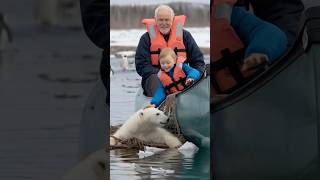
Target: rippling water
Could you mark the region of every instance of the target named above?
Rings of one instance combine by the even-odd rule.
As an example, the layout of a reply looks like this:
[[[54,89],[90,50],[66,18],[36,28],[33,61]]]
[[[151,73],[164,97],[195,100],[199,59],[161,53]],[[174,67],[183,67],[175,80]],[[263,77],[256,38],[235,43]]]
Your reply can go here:
[[[204,180],[210,178],[210,154],[208,149],[201,149],[196,153],[192,155],[182,154],[178,150],[174,149],[169,149],[161,152],[152,156],[141,159],[137,156],[138,150],[124,150],[119,149],[117,150],[110,150],[110,179],[113,180],[129,179],[131,180],[154,179],[198,179]],[[157,169],[162,168],[168,170],[174,170],[174,173],[168,174],[152,171],[150,167]]]
[[[141,77],[135,72],[134,64],[129,64],[129,71],[123,71],[120,67],[120,59],[114,58],[110,58],[110,63],[114,73],[110,80],[110,124],[115,125],[123,123],[134,111],[134,105],[135,95],[137,91],[140,86]],[[129,58],[129,62],[133,62],[133,58]]]

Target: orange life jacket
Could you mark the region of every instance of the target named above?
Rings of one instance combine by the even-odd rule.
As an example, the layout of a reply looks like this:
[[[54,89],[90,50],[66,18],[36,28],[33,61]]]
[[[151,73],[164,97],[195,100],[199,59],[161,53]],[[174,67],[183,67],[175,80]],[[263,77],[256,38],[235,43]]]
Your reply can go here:
[[[184,72],[183,73],[182,65],[184,64],[180,63],[177,63],[174,68],[173,73],[173,77],[170,77],[170,75],[161,69],[158,73],[158,77],[160,81],[164,87],[167,94],[170,94],[178,91],[182,91],[186,86],[185,85],[186,76]]]
[[[244,78],[249,76],[253,74],[253,71],[241,72],[239,62],[242,57],[243,59],[244,49],[244,45],[236,33],[228,20],[223,18],[216,18],[213,13],[214,11],[213,9],[211,16],[211,18],[213,25],[211,29],[211,33],[212,39],[210,47],[211,47],[213,59],[213,72],[214,76],[213,81],[213,95],[223,93],[228,93],[235,89]]]
[[[145,19],[141,22],[146,26],[151,42],[150,50],[151,56],[151,61],[152,65],[158,66],[158,57],[160,53],[161,49],[166,48],[168,47],[173,49],[176,53],[178,57],[177,63],[178,62],[183,63],[186,59],[186,50],[183,41],[183,28],[186,18],[186,16],[182,15],[178,16],[175,16],[172,25],[169,36],[168,42],[167,43],[158,29],[156,24],[155,19]]]

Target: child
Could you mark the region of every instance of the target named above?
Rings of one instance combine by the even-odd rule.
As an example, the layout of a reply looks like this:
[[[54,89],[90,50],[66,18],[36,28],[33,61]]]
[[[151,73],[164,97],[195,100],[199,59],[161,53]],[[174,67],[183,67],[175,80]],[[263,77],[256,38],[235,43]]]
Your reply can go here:
[[[156,92],[151,101],[151,104],[156,106],[157,108],[161,103],[164,99],[165,99],[167,94],[170,94],[178,91],[182,91],[185,87],[190,85],[195,81],[196,81],[201,78],[200,77],[200,72],[197,70],[191,67],[186,64],[180,63],[176,63],[178,58],[174,51],[170,48],[163,48],[159,56],[160,69],[158,73],[158,77],[160,82],[160,84]]]

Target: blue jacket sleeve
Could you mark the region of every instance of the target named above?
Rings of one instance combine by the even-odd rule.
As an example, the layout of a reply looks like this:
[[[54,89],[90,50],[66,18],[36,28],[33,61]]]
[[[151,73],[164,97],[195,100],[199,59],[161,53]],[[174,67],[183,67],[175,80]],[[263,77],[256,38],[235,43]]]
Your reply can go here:
[[[155,93],[155,94],[151,100],[150,104],[154,104],[157,107],[161,104],[164,99],[165,101],[166,95],[165,90],[163,86],[160,82],[159,80],[159,85]]]
[[[231,19],[231,24],[239,36],[246,45],[247,47],[245,53],[245,57],[249,56],[252,53],[262,53],[267,55],[270,63],[271,63],[282,55],[285,51],[287,47],[288,40],[286,34],[276,26],[260,19],[251,13],[244,10],[238,7],[234,7],[232,12]]]
[[[195,81],[199,80],[201,75],[199,71],[196,69],[191,67],[186,64],[184,64],[183,63],[182,68],[187,77],[187,79],[190,78],[194,80]]]

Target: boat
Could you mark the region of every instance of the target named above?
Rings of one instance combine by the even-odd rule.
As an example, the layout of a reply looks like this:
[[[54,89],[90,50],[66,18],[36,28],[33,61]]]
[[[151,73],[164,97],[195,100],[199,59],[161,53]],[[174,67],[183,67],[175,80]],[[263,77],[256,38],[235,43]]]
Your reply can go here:
[[[221,100],[214,103],[212,99],[210,103],[212,107],[210,114],[212,118],[211,124],[212,150],[211,160],[213,164],[212,174],[215,179],[285,179],[320,179],[320,80],[320,6],[309,8],[304,12],[301,23],[300,33],[294,46],[284,55],[260,74],[238,89],[231,93]]]
[[[210,148],[210,74],[206,74],[203,79],[190,88],[176,95],[176,118],[179,124],[182,133],[186,140],[191,142],[200,147]]]

